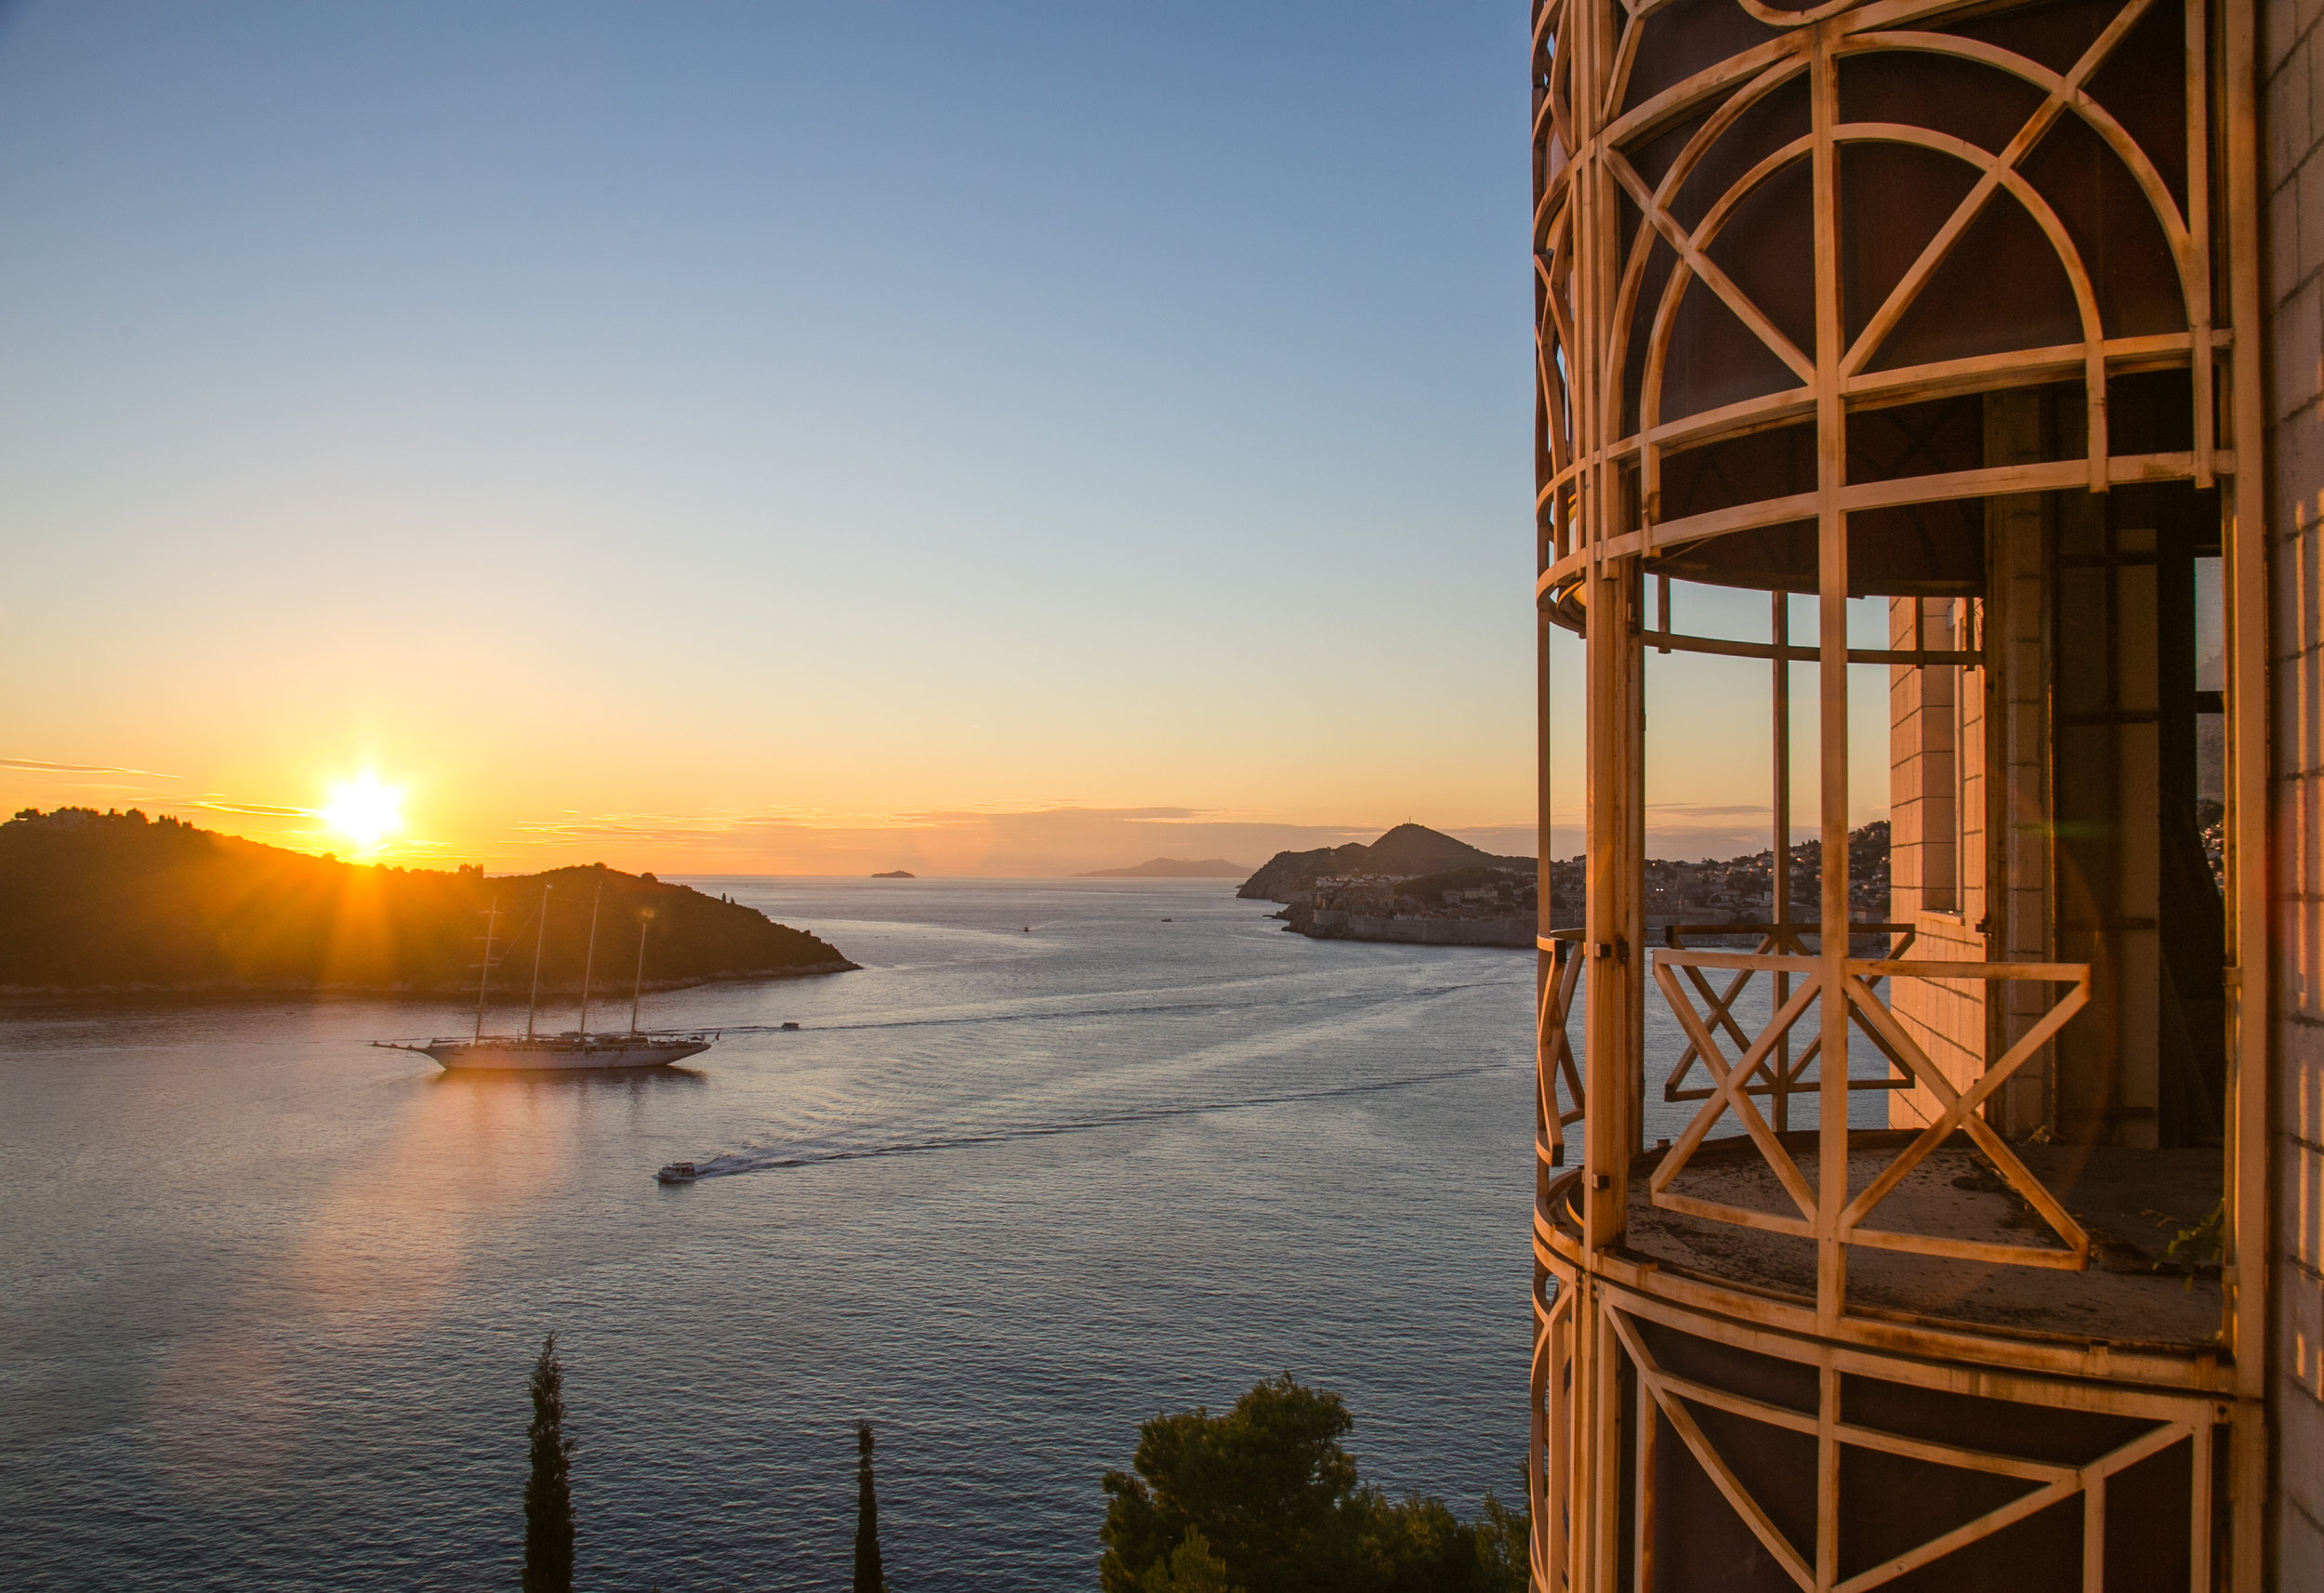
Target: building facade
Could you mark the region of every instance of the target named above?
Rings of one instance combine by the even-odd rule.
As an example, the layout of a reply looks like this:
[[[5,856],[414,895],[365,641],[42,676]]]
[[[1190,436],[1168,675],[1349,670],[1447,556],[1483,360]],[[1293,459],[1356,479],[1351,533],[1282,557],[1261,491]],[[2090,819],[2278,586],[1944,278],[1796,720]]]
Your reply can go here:
[[[2274,1202],[2268,1389],[2273,1430],[2270,1527],[2278,1587],[2324,1587],[2324,873],[2317,862],[2323,847],[2324,679],[2319,678],[2319,600],[2324,598],[2317,521],[2324,511],[2324,86],[2312,75],[2324,68],[2315,35],[2319,8],[2271,3],[2257,20],[2263,219],[2266,251],[2262,276],[2269,363],[2265,398],[2268,502],[2270,861],[2274,1111],[2267,1150]]]
[[[1752,0],[1548,0],[1534,11],[1539,579],[1544,695],[1578,696],[1588,729],[1585,923],[1540,936],[1533,1496],[1537,1588],[2254,1588],[2323,1586],[2324,994],[2316,524],[2324,496],[2324,94],[2310,95],[2313,12],[2215,0],[1838,1],[1796,8]],[[1771,846],[1819,872],[1812,917],[1776,890],[1764,924],[1648,928],[1644,902],[1653,673],[1675,653],[1714,658],[1764,700]],[[1850,742],[1884,695],[1893,890],[1885,920],[1849,911]],[[1549,627],[1583,636],[1582,680],[1547,679]]]

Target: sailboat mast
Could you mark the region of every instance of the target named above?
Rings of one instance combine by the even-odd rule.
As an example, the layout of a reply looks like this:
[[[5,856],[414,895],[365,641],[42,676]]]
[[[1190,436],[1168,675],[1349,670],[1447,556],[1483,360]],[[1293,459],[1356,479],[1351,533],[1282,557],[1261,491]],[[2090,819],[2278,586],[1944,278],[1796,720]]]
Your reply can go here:
[[[487,913],[487,928],[480,973],[480,989],[475,1024],[474,1038],[481,1040],[482,1020],[485,1015],[490,974],[492,969],[494,932],[496,924],[497,900],[495,895]]]
[[[548,905],[553,884],[545,883],[536,941],[535,962],[533,973],[532,989],[528,1011],[526,1036],[528,1042],[535,1037],[535,1032],[543,950],[545,946]]]
[[[593,973],[594,950],[603,888],[601,880],[593,897],[590,930],[585,960],[585,972],[580,1002],[578,1032],[585,1040],[588,1033],[588,1020],[591,980]]]
[[[654,914],[650,908],[641,914],[636,977],[633,986],[633,1003],[630,1033],[634,1037],[639,1032],[639,1012],[641,991],[642,968],[647,935]]]

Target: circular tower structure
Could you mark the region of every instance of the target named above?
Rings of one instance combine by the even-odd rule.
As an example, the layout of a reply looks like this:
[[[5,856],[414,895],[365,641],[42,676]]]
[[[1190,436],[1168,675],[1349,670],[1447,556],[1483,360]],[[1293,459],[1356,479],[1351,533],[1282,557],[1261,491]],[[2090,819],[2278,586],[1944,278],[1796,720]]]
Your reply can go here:
[[[2256,1589],[2266,1453],[2262,1393],[2265,692],[2258,441],[2263,431],[2249,0],[1834,0],[1793,9],[1755,0],[1546,0],[1534,9],[1538,581],[1544,753],[1532,1476],[1537,1589]],[[1649,771],[1690,761],[1645,718],[1654,674],[1709,659],[1766,730],[1767,853],[1690,874],[1648,859]],[[1547,759],[1551,712],[1570,704],[1585,723],[1583,862],[1553,869]],[[1548,678],[1554,626],[1583,638],[1581,679]],[[1888,810],[1888,827],[1850,825],[1852,737],[1858,808]]]

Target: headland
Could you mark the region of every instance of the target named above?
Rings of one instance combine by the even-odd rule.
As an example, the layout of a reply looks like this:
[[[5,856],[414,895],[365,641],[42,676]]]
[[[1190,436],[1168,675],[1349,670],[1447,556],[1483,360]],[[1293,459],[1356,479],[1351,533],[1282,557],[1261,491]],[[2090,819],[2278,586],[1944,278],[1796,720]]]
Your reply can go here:
[[[575,992],[584,978],[594,906],[597,932],[594,981],[604,992],[630,983],[644,928],[644,986],[654,989],[843,971],[857,967],[819,937],[773,922],[756,910],[671,883],[594,865],[487,878],[479,866],[445,871],[346,863],[207,831],[169,817],[71,809],[21,811],[0,830],[0,995],[220,994],[311,992],[444,994],[475,990],[486,911],[497,903],[495,987],[528,984],[537,947],[543,992]]]
[[[1409,822],[1387,831],[1374,842],[1278,854],[1245,882],[1237,896],[1283,902],[1287,929],[1317,938],[1437,944],[1531,947],[1536,943],[1536,860],[1494,855],[1440,832]]]
[[[1537,859],[1491,855],[1443,833],[1407,823],[1371,843],[1279,854],[1243,884],[1238,897],[1282,902],[1287,928],[1314,938],[1533,948],[1541,916]],[[1695,932],[1715,934],[1721,926],[1762,924],[1772,915],[1777,872],[1771,850],[1723,861],[1648,861],[1644,866],[1644,927],[1654,931],[1685,925]],[[1850,835],[1851,918],[1859,923],[1879,923],[1889,915],[1889,823],[1882,819],[1861,826]],[[1786,874],[1791,920],[1812,923],[1819,914],[1820,841],[1794,844]],[[1578,856],[1551,863],[1548,922],[1578,925],[1583,902],[1585,861]]]

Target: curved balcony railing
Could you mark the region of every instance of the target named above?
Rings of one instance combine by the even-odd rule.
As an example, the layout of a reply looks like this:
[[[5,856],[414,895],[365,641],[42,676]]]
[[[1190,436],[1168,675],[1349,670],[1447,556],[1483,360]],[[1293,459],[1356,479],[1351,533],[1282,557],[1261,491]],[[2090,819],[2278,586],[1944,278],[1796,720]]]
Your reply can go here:
[[[1920,1090],[1934,1103],[1934,1114],[1865,1186],[1839,1204],[1826,1203],[1784,1140],[1783,1112],[1791,1095],[1816,1095],[1822,1086],[1807,1073],[1821,1061],[1821,1035],[1793,1038],[1803,1019],[1822,1009],[1823,961],[1799,949],[1818,931],[1815,924],[1673,926],[1651,960],[1652,977],[1686,1042],[1663,1083],[1664,1100],[1701,1104],[1646,1175],[1644,1194],[1652,1205],[1686,1216],[1801,1238],[1944,1257],[2078,1270],[2089,1266],[2091,1235],[1986,1120],[1981,1109],[2091,1001],[2091,966],[2076,963],[1945,962],[1892,956],[1846,959],[1843,995],[1852,1026],[1889,1065],[1884,1076],[1849,1078],[1849,1091]],[[1881,994],[1881,986],[1897,980],[2062,984],[2066,992],[1970,1081],[1959,1084],[1933,1060]],[[2047,1226],[2056,1244],[2014,1244],[1873,1226],[1873,1215],[1931,1152],[1958,1135],[1966,1137],[2003,1182]],[[1538,1154],[1544,1169],[1565,1165],[1565,1131],[1588,1116],[1584,1071],[1571,1034],[1580,987],[1579,930],[1560,930],[1538,938],[1546,957],[1538,1005]],[[1730,1115],[1789,1202],[1792,1211],[1764,1211],[1688,1193],[1682,1178],[1700,1149]],[[1763,976],[1771,982],[1770,1015],[1756,1033],[1748,1033],[1738,1008],[1751,981]],[[1675,944],[1687,932],[1754,933],[1762,949],[1746,953]],[[1911,943],[1908,926],[1860,923],[1852,934],[1897,934],[1899,953]],[[1850,1134],[1845,1120],[1821,1125],[1817,1133]],[[1697,1069],[1709,1082],[1689,1087]]]
[[[1713,1082],[1698,1112],[1649,1175],[1647,1189],[1654,1205],[1701,1218],[1802,1237],[1934,1256],[2080,1270],[2089,1265],[2090,1236],[1984,1119],[1979,1109],[2090,1001],[2092,973],[2088,964],[1846,960],[1844,994],[1850,1017],[1903,1077],[1849,1081],[1849,1088],[1921,1088],[1936,1100],[1938,1113],[1875,1178],[1835,1212],[1818,1194],[1753,1100],[1750,1086],[1822,993],[1822,958],[1795,954],[1761,954],[1665,948],[1653,955],[1653,977]],[[1966,1089],[1956,1086],[1915,1041],[1873,987],[1877,980],[1900,979],[2067,984],[2070,988]],[[1957,1132],[1965,1133],[2008,1185],[2052,1229],[2064,1249],[1871,1229],[1867,1219],[1928,1154]],[[1800,1212],[1795,1218],[1695,1198],[1672,1187],[1710,1131],[1731,1112]],[[1712,1022],[1693,1004],[1687,985],[1709,994],[1706,968],[1733,970],[1742,978],[1763,971],[1789,983],[1790,991],[1763,1029],[1730,1061]],[[1847,1133],[1845,1121],[1819,1126],[1819,1134]],[[1718,1010],[1738,1041],[1729,1003]]]

